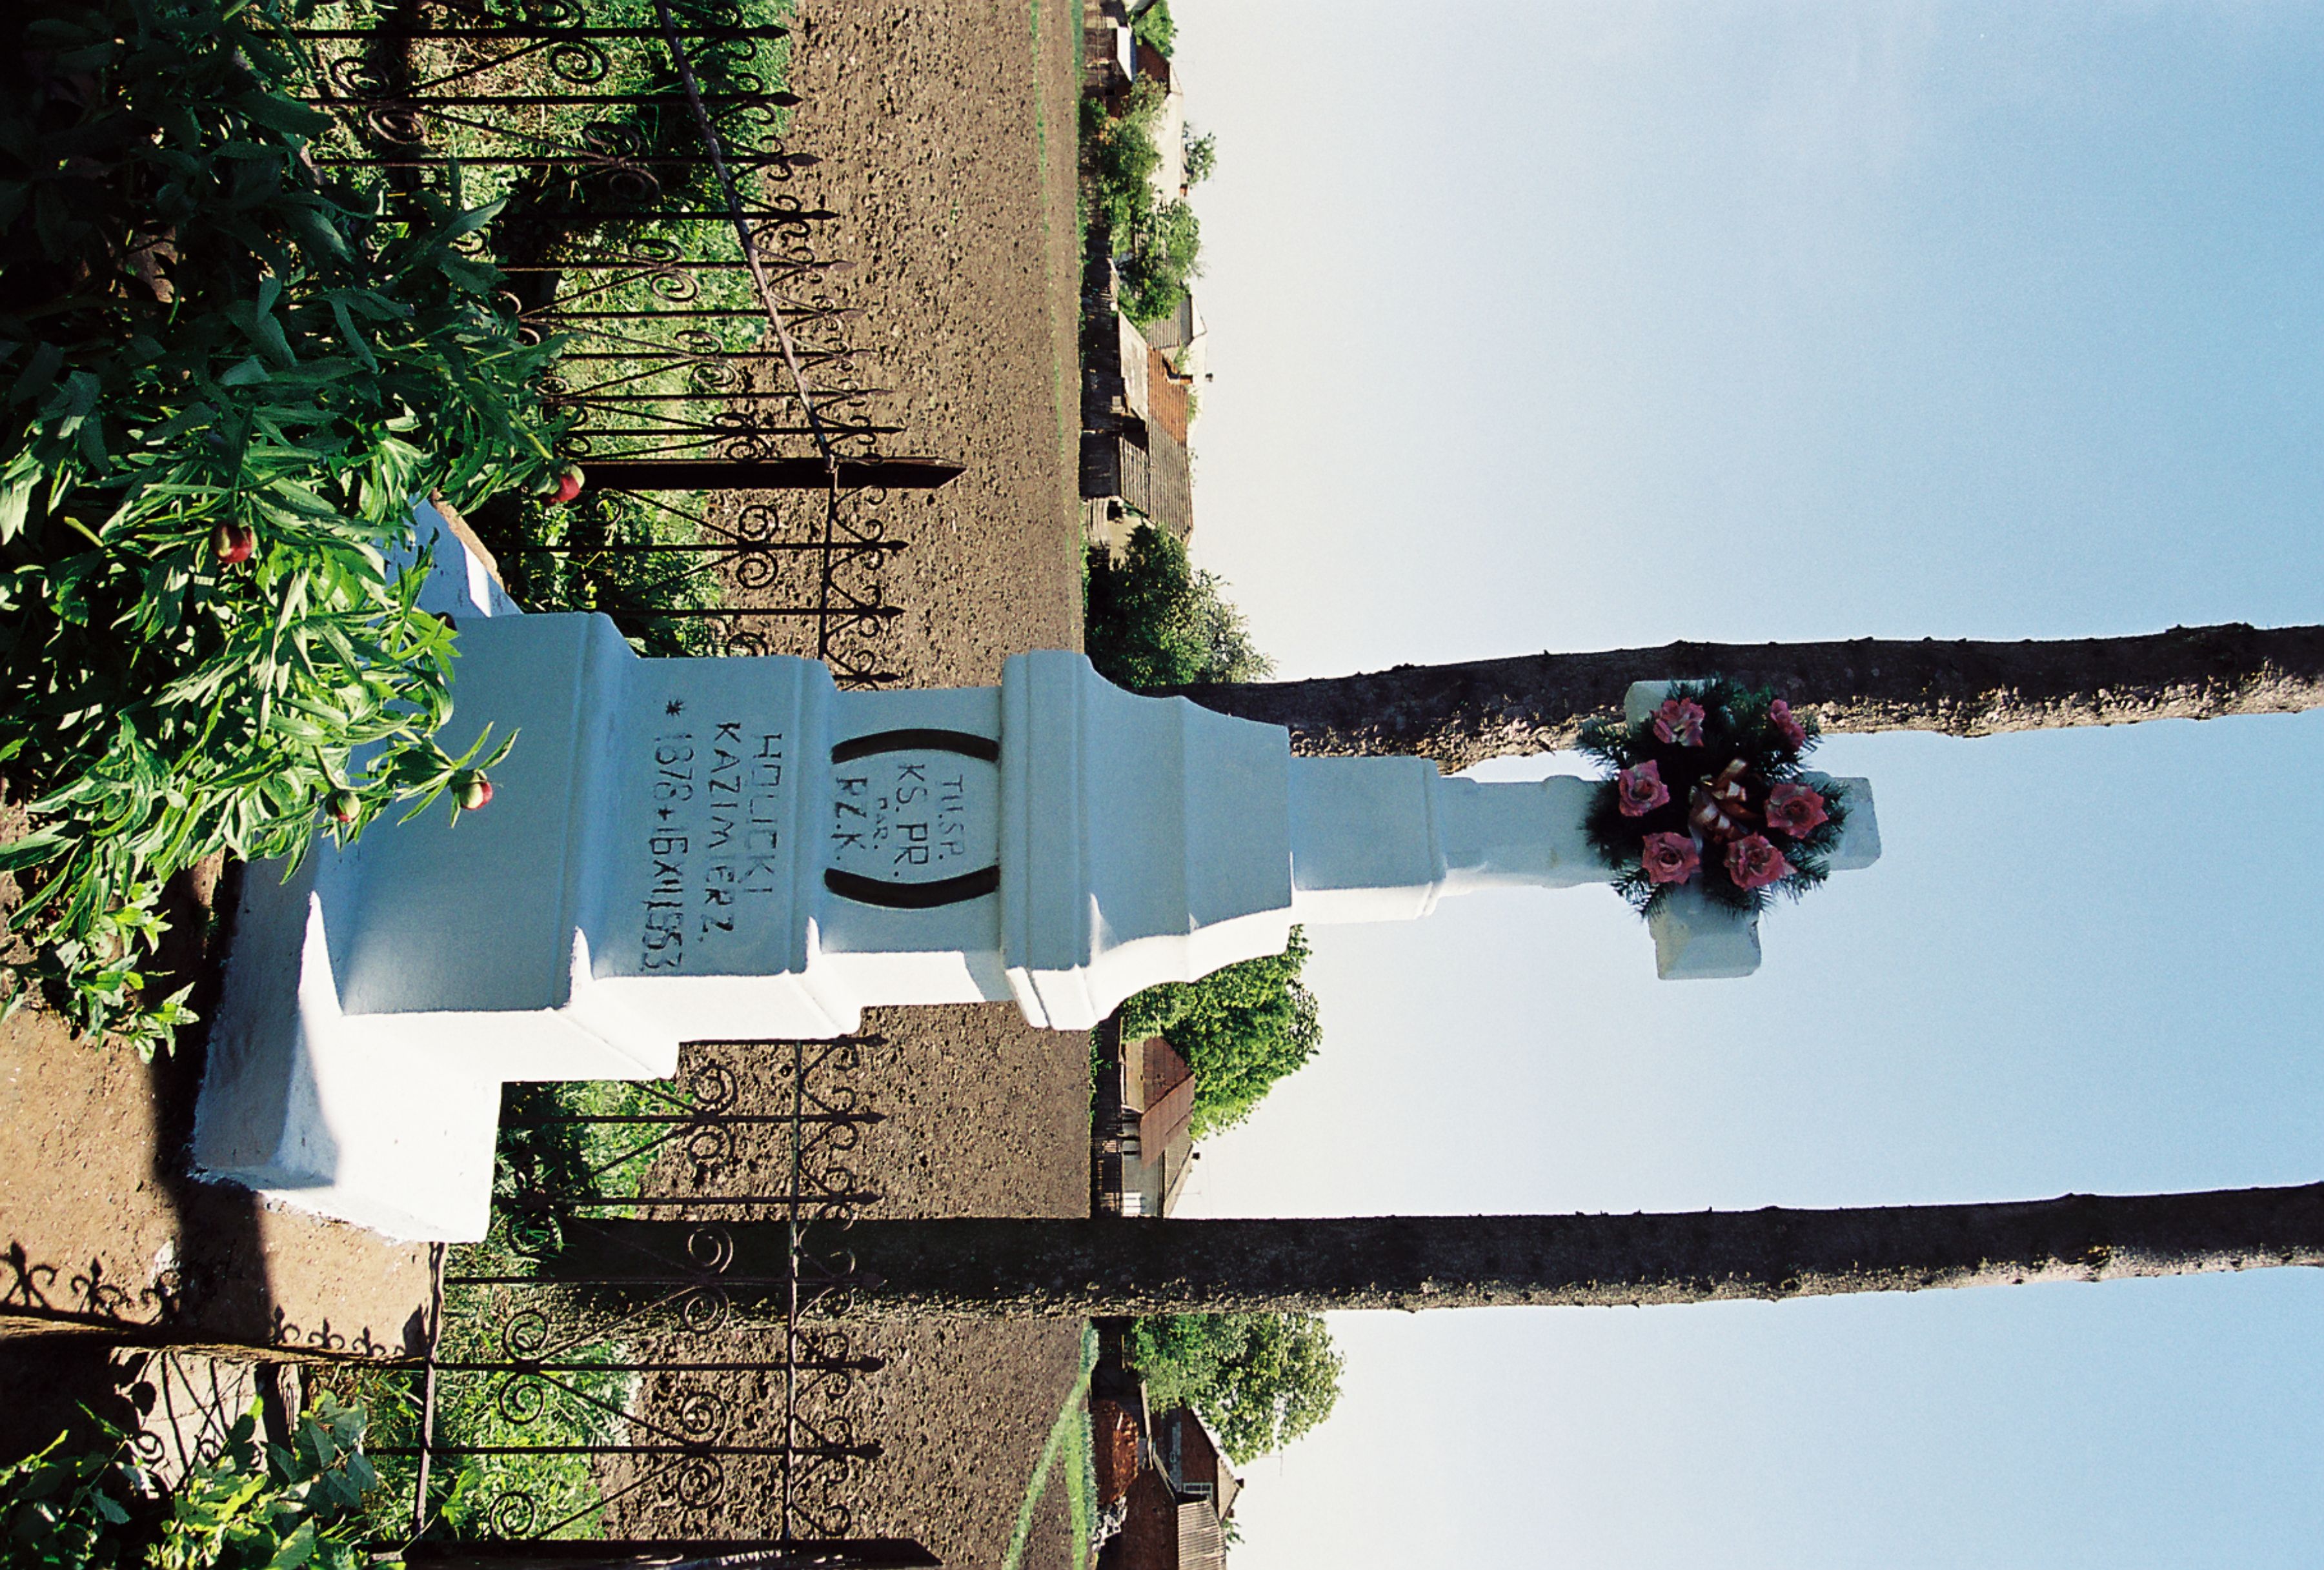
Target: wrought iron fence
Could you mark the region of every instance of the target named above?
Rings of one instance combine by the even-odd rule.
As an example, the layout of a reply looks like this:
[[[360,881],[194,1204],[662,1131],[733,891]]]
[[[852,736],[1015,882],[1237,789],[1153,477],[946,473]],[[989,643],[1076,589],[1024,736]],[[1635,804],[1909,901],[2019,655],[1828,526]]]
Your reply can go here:
[[[462,243],[499,272],[497,303],[524,332],[564,346],[545,398],[568,420],[564,448],[587,469],[586,502],[501,534],[519,593],[580,586],[632,633],[698,652],[816,654],[849,686],[894,680],[880,642],[900,612],[887,600],[885,569],[902,546],[883,523],[894,490],[942,484],[958,470],[897,449],[906,435],[853,340],[845,260],[830,254],[831,210],[806,188],[818,162],[787,141],[788,0],[324,0],[304,13],[299,33],[318,69],[314,102],[339,120],[317,164],[375,189],[392,220],[491,208]],[[512,1088],[492,1239],[442,1257],[429,1357],[414,1373],[410,1418],[374,1451],[410,1489],[410,1527],[432,1547],[507,1563],[554,1556],[573,1541],[707,1545],[837,1563],[928,1563],[914,1545],[856,1540],[849,1481],[880,1456],[856,1420],[856,1392],[879,1369],[835,1314],[849,1286],[844,1225],[876,1197],[852,1176],[848,1151],[880,1114],[855,1103],[852,1072],[880,1040],[695,1044],[675,1084]],[[576,1231],[611,1217],[669,1228],[690,1267],[644,1300],[547,1276]],[[791,1246],[779,1280],[736,1280],[728,1221],[787,1222]]]
[[[881,505],[894,486],[940,485],[958,469],[894,452],[905,432],[849,334],[856,319],[842,287],[849,265],[823,239],[836,214],[798,188],[818,160],[788,145],[788,0],[325,0],[298,32],[318,69],[315,104],[337,113],[344,132],[316,154],[319,167],[379,186],[392,213],[493,208],[463,242],[501,273],[501,305],[527,334],[564,343],[546,402],[570,422],[562,445],[605,498],[575,528],[561,520],[503,535],[519,582],[563,605],[558,586],[577,577],[593,586],[577,597],[675,651],[815,653],[853,687],[894,680],[877,649],[899,610],[886,600],[884,568],[903,545],[885,532]],[[622,554],[659,554],[668,571],[639,580],[619,572]],[[562,559],[527,575],[525,557]]]
[[[834,1040],[693,1044],[678,1081],[632,1085],[512,1086],[504,1117],[493,1236],[448,1253],[429,1356],[418,1371],[420,1418],[411,1442],[379,1445],[376,1455],[411,1460],[413,1534],[536,1543],[577,1538],[706,1542],[839,1543],[853,1539],[852,1486],[881,1453],[858,1422],[858,1388],[883,1364],[859,1348],[839,1312],[853,1279],[844,1231],[877,1197],[853,1170],[861,1132],[883,1118],[859,1097],[854,1078],[883,1039],[862,1035]],[[558,1263],[577,1234],[607,1219],[648,1222],[687,1263],[641,1298],[629,1280],[617,1291]],[[790,1242],[787,1269],[737,1275],[727,1222],[787,1222]]]

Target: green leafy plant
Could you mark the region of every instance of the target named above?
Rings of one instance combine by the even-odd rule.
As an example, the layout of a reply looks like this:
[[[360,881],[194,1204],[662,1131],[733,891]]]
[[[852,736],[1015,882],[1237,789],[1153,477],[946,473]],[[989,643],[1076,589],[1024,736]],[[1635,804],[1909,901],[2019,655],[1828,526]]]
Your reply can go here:
[[[1824,882],[1848,815],[1847,791],[1839,783],[1802,767],[1818,740],[1814,717],[1797,717],[1769,690],[1752,691],[1717,678],[1704,682],[1673,684],[1657,709],[1636,721],[1591,723],[1582,732],[1581,749],[1609,772],[1593,791],[1583,827],[1595,850],[1618,874],[1613,886],[1644,916],[1655,912],[1680,889],[1691,887],[1707,900],[1737,910],[1761,911],[1777,892],[1795,900]]]
[[[1128,1359],[1145,1381],[1148,1403],[1157,1412],[1188,1406],[1209,1425],[1231,1459],[1241,1464],[1281,1447],[1329,1418],[1336,1404],[1344,1360],[1334,1349],[1326,1323],[1318,1316],[1254,1314],[1141,1317],[1133,1323],[1129,1338]]]
[[[623,1415],[635,1397],[638,1376],[625,1369],[620,1344],[587,1336],[581,1304],[544,1296],[540,1288],[456,1284],[447,1287],[441,1359],[495,1362],[509,1355],[501,1333],[516,1317],[546,1314],[539,1355],[563,1367],[533,1374],[447,1370],[439,1372],[430,1438],[435,1447],[426,1505],[429,1538],[590,1535],[602,1530],[605,1495],[586,1448],[620,1445],[629,1434]],[[310,1371],[310,1387],[325,1387],[371,1409],[383,1454],[376,1464],[385,1486],[370,1497],[366,1535],[378,1541],[410,1536],[422,1412],[410,1370],[344,1364]],[[484,1244],[461,1248],[454,1256],[454,1270],[525,1268],[502,1233]]]
[[[348,1570],[380,1563],[364,1546],[363,1503],[379,1482],[360,1449],[367,1420],[363,1409],[325,1402],[303,1417],[289,1447],[259,1443],[255,1407],[235,1422],[218,1453],[165,1492],[134,1458],[127,1435],[106,1427],[111,1445],[102,1451],[68,1452],[64,1436],[0,1472],[0,1536],[8,1565],[78,1570],[128,1566],[169,1570]]]
[[[1189,204],[1181,199],[1148,207],[1129,230],[1130,244],[1120,248],[1121,310],[1139,326],[1176,314],[1189,291],[1190,281],[1201,272],[1199,224]]]
[[[1164,94],[1153,78],[1139,78],[1116,106],[1092,96],[1082,99],[1080,128],[1080,197],[1085,229],[1119,264],[1121,282],[1120,309],[1140,326],[1167,317],[1179,309],[1192,279],[1201,272],[1200,226],[1188,203],[1157,191],[1152,180],[1163,160],[1157,139],[1162,133]],[[1185,182],[1190,186],[1208,177],[1215,165],[1215,142],[1210,135],[1182,138]]]
[[[1192,1130],[1197,1139],[1222,1131],[1245,1119],[1277,1080],[1305,1064],[1320,1047],[1320,1024],[1315,1000],[1298,979],[1308,951],[1303,930],[1295,927],[1286,953],[1225,966],[1190,984],[1167,984],[1136,993],[1120,1007],[1120,1038],[1127,1042],[1161,1035],[1185,1058],[1196,1079]]]
[[[1084,650],[1101,674],[1120,685],[1135,689],[1216,682],[1240,682],[1264,679],[1274,670],[1273,661],[1253,645],[1244,615],[1226,598],[1227,584],[1214,574],[1193,568],[1182,541],[1143,522],[1132,530],[1119,562],[1102,547],[1093,547],[1086,554]]]
[[[612,617],[641,652],[655,658],[716,653],[715,623],[705,618],[670,615],[672,609],[714,607],[724,602],[724,585],[706,556],[680,549],[701,541],[701,495],[646,495],[586,490],[567,506],[547,506],[534,500],[490,507],[469,521],[500,561],[509,592],[531,610],[600,612]]]
[[[584,1299],[528,1278],[561,1247],[562,1233],[554,1218],[527,1202],[541,1196],[637,1195],[663,1141],[655,1125],[632,1120],[674,1104],[674,1087],[635,1082],[543,1082],[504,1086],[491,1226],[484,1240],[452,1249],[438,1353],[442,1362],[472,1365],[438,1370],[427,1511],[429,1536],[466,1538],[530,1530],[557,1537],[600,1528],[606,1500],[586,1446],[622,1443],[639,1384],[622,1344],[602,1337]],[[376,1464],[388,1485],[372,1501],[372,1535],[385,1540],[409,1532],[422,1413],[410,1370],[344,1363],[310,1369],[309,1389],[327,1389],[371,1410],[383,1455]],[[520,1326],[529,1354],[558,1367],[525,1374],[491,1367],[512,1356],[511,1326]]]
[[[1216,138],[1214,134],[1195,134],[1189,127],[1183,140],[1183,165],[1186,182],[1189,187],[1202,183],[1212,177],[1216,169]]]
[[[187,1019],[182,995],[150,996],[143,967],[162,927],[155,908],[164,882],[207,854],[299,857],[325,817],[346,838],[401,803],[416,811],[494,761],[487,750],[452,757],[431,738],[450,713],[451,628],[414,605],[420,574],[393,570],[411,552],[411,499],[438,490],[458,507],[551,475],[555,431],[532,391],[557,345],[525,342],[493,305],[499,275],[467,252],[495,210],[418,194],[391,221],[377,193],[321,177],[311,152],[334,123],[295,100],[307,70],[277,0],[34,0],[19,9],[0,84],[0,753],[32,831],[0,849],[0,865],[28,886],[11,922],[30,947],[14,977],[41,983],[84,1032],[119,1031],[149,1053]]]
[[[1118,114],[1110,113],[1103,100],[1086,96],[1081,102],[1080,148],[1084,182],[1092,193],[1093,217],[1111,238],[1130,232],[1155,199],[1150,181],[1162,159],[1157,142],[1163,101],[1159,88],[1148,78],[1132,86]]]
[[[1175,42],[1175,24],[1167,0],[1149,0],[1131,17],[1131,31],[1136,41],[1148,44],[1167,58],[1172,54]]]

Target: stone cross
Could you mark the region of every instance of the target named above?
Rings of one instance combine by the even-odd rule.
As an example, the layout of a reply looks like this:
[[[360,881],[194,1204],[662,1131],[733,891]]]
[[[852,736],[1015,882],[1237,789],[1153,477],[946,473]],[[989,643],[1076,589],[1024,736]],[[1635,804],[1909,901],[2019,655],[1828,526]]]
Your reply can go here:
[[[1709,900],[1696,884],[1674,888],[1647,921],[1655,947],[1658,977],[1665,980],[1738,978],[1755,973],[1761,959],[1756,917]],[[1833,785],[1844,790],[1847,812],[1839,843],[1825,861],[1829,872],[1859,871],[1877,862],[1881,849],[1869,780],[1859,778],[1837,779],[1810,772],[1804,781],[1820,789]],[[1634,682],[1625,696],[1625,721],[1634,725],[1650,716],[1678,682]]]
[[[641,660],[602,615],[464,616],[449,745],[456,752],[485,725],[517,738],[486,810],[378,826],[346,854],[320,846],[293,875],[254,866],[247,876],[198,1116],[195,1154],[203,1168],[288,1201],[407,1238],[476,1238],[486,1223],[500,1086],[507,1081],[667,1077],[685,1039],[820,1038],[853,1031],[865,1006],[1013,1000],[1035,1025],[1085,1030],[1139,990],[1283,950],[1293,925],[1416,919],[1446,894],[1507,885],[1560,887],[1609,879],[1582,834],[1591,780],[1492,783],[1447,777],[1420,758],[1293,759],[1285,730],[1113,688],[1077,653],[1039,651],[1009,660],[999,688],[841,692],[820,663],[790,658]],[[1699,900],[1677,906],[1654,927],[1664,976],[1747,974],[1758,957],[1752,923]],[[1843,865],[1877,854],[1868,792],[1853,780]]]

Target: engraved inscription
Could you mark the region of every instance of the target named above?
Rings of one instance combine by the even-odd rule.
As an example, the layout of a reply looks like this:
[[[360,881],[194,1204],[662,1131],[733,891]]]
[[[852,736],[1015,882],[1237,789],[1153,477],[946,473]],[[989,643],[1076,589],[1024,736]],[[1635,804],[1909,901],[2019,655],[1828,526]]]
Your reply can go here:
[[[668,730],[653,737],[645,852],[648,863],[641,930],[641,966],[647,971],[684,970],[691,950],[699,965],[722,943],[747,934],[767,900],[781,891],[781,831],[796,781],[787,780],[787,738],[783,733],[752,730],[743,719],[719,719],[706,729]],[[665,717],[682,716],[684,703],[673,697],[664,706]]]
[[[825,858],[828,867],[885,883],[930,883],[990,867],[996,860],[998,832],[998,770],[991,762],[941,751],[906,750],[875,754],[835,765]]]

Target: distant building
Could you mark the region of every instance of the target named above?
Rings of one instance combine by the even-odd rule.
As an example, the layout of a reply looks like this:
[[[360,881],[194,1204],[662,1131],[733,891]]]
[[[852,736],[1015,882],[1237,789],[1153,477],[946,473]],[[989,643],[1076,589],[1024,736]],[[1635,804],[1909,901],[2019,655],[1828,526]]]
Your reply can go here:
[[[1138,521],[1146,521],[1183,540],[1192,532],[1191,461],[1188,440],[1193,411],[1190,381],[1118,309],[1111,268],[1105,284],[1084,301],[1080,492],[1085,502],[1085,526],[1092,541],[1118,548]]]
[[[1151,1460],[1130,1488],[1121,1531],[1099,1556],[1100,1570],[1223,1570],[1226,1555],[1225,1526],[1240,1487],[1213,1436],[1193,1411],[1180,1408],[1155,1418],[1149,1438]]]
[[[1116,550],[1140,522],[1185,540],[1193,529],[1190,429],[1196,416],[1195,384],[1206,378],[1204,331],[1199,312],[1187,299],[1175,316],[1140,330],[1120,317],[1115,262],[1098,257],[1083,304],[1084,414],[1079,467],[1085,535],[1091,543]],[[1130,22],[1144,0],[1083,0],[1085,89],[1119,115],[1136,85],[1148,84],[1161,95],[1152,138],[1160,160],[1149,177],[1157,203],[1168,204],[1186,197],[1185,89],[1172,60],[1135,39]]]
[[[1152,1444],[1157,1464],[1181,1500],[1209,1501],[1216,1518],[1222,1519],[1231,1515],[1241,1486],[1216,1437],[1193,1409],[1180,1408],[1165,1413],[1153,1422]]]
[[[1175,314],[1148,324],[1140,330],[1146,341],[1162,356],[1173,374],[1186,383],[1201,380],[1207,376],[1207,328],[1191,290],[1183,298]]]
[[[1191,457],[1185,443],[1148,426],[1139,431],[1084,431],[1081,448],[1081,489],[1084,499],[1100,504],[1092,510],[1093,540],[1118,547],[1139,521],[1147,522],[1183,540],[1191,534]]]
[[[1135,44],[1123,0],[1083,0],[1084,32],[1084,91],[1111,105],[1126,95],[1133,74]]]
[[[1195,1091],[1194,1076],[1184,1058],[1161,1037],[1121,1044],[1099,1085],[1094,1121],[1097,1211],[1127,1216],[1167,1215],[1177,1201],[1194,1157],[1191,1123]]]
[[[1152,82],[1161,92],[1160,111],[1152,137],[1161,160],[1149,177],[1157,202],[1165,204],[1185,198],[1188,190],[1185,162],[1185,120],[1184,89],[1169,59],[1150,46],[1140,42],[1134,46],[1132,80]]]

